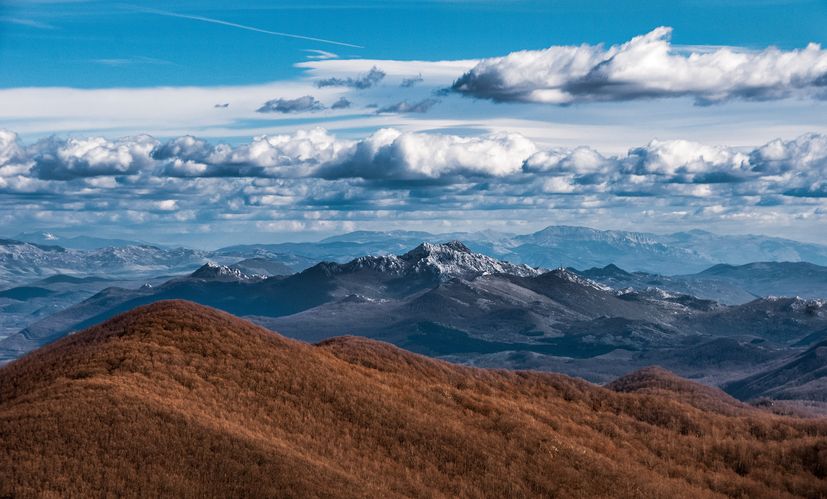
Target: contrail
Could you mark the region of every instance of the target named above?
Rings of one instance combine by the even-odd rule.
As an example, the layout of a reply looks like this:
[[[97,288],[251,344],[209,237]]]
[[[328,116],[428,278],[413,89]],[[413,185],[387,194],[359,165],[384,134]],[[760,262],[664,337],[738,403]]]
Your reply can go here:
[[[139,11],[163,16],[194,20],[237,28],[255,32],[297,39],[312,41],[362,49],[363,46],[342,42],[319,38],[300,35],[282,32],[272,31],[222,20],[202,16],[182,14],[166,11],[154,9],[141,8],[135,7]]]

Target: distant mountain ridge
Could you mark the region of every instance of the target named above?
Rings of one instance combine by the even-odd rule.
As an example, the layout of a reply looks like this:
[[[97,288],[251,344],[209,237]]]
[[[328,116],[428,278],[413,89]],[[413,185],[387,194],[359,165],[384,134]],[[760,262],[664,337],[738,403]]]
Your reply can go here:
[[[190,271],[206,262],[209,256],[207,252],[183,248],[162,248],[148,245],[136,246],[118,246],[89,250],[68,249],[55,245],[44,245],[12,240],[0,240],[0,282],[19,283],[60,274],[82,277],[91,276],[104,276],[109,277],[149,275],[154,273]]]
[[[809,262],[827,267],[827,246],[772,237],[752,235],[720,235],[698,230],[668,234],[593,229],[573,226],[551,226],[531,234],[519,235],[487,231],[460,233],[433,234],[419,231],[361,231],[330,237],[318,242],[245,245],[229,247],[217,250],[218,255],[252,255],[292,255],[306,259],[346,262],[363,255],[377,255],[396,254],[423,241],[433,243],[449,240],[460,240],[472,250],[499,259],[544,268],[569,267],[584,269],[614,264],[628,271],[640,271],[665,275],[676,275],[700,272],[716,264],[740,265],[763,261]]]
[[[60,236],[47,232],[30,232],[15,235],[12,239],[25,242],[42,245],[55,245],[70,249],[90,250],[115,247],[140,246],[160,246],[151,244],[147,242],[112,238],[104,238],[89,236],[80,236],[66,237]]]
[[[612,264],[627,271],[636,271],[671,276],[698,273],[718,264],[741,265],[757,262],[806,262],[827,267],[827,246],[763,236],[738,236],[718,235],[698,230],[664,235],[640,232],[610,231],[570,226],[550,226],[533,234],[517,235],[489,231],[439,234],[411,231],[361,231],[329,237],[318,242],[239,245],[208,251],[147,245],[124,240],[112,240],[81,236],[86,243],[76,245],[87,249],[75,249],[70,242],[81,240],[51,235],[23,235],[33,242],[0,240],[0,281],[17,284],[56,273],[82,276],[96,273],[125,275],[131,273],[191,271],[209,261],[230,266],[242,260],[258,260],[267,275],[277,275],[301,271],[323,261],[345,263],[364,256],[398,255],[423,242],[434,244],[450,240],[459,240],[471,250],[498,260],[544,268],[566,267],[588,269]]]
[[[616,289],[632,288],[641,291],[653,288],[690,295],[704,299],[709,299],[726,304],[744,304],[757,298],[774,296],[781,297],[827,298],[827,268],[806,262],[757,262],[738,266],[719,264],[695,274],[667,276],[641,272],[628,272],[613,264],[600,268],[595,268],[579,271],[575,270],[578,274]]]

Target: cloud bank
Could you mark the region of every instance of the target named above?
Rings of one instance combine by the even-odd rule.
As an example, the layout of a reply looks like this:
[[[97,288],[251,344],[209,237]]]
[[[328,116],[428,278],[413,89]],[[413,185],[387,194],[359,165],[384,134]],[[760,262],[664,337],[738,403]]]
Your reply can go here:
[[[162,141],[144,134],[113,139],[101,137],[51,137],[24,145],[12,131],[0,132],[0,223],[51,224],[181,224],[206,227],[260,223],[272,229],[309,223],[336,226],[392,218],[396,220],[438,220],[464,223],[543,218],[578,223],[641,220],[688,224],[727,223],[775,224],[781,227],[796,223],[812,224],[827,217],[827,136],[810,133],[791,140],[778,139],[750,149],[706,145],[684,140],[655,140],[617,155],[606,155],[591,147],[544,148],[516,132],[468,136],[440,133],[413,133],[386,127],[359,139],[341,138],[320,127],[286,134],[258,136],[242,144],[213,143],[190,135]]]
[[[44,181],[65,181],[97,177],[205,178],[210,177],[392,180],[402,181],[439,180],[448,184],[495,179],[502,183],[521,184],[552,179],[568,192],[598,192],[622,195],[633,191],[651,195],[683,185],[728,186],[740,195],[747,193],[805,197],[827,197],[827,135],[807,134],[792,140],[775,140],[751,150],[701,144],[684,140],[655,140],[620,155],[604,155],[590,147],[544,149],[518,133],[501,133],[468,137],[448,134],[404,132],[393,128],[381,129],[359,140],[340,138],[320,127],[282,135],[261,135],[242,145],[216,144],[189,135],[162,142],[146,134],[112,140],[101,137],[47,138],[24,146],[13,131],[0,130],[0,173],[5,177],[23,177]]]
[[[827,52],[813,42],[803,49],[784,51],[772,47],[759,51],[749,51],[726,47],[708,51],[687,51],[670,44],[672,28],[660,27],[644,35],[638,36],[625,43],[605,48],[601,45],[555,46],[543,50],[514,52],[503,57],[483,59],[475,67],[458,78],[452,86],[453,90],[465,95],[502,102],[528,102],[560,105],[596,101],[622,101],[647,98],[689,97],[699,104],[713,104],[733,99],[760,100],[779,99],[797,95],[821,99],[827,98]]]

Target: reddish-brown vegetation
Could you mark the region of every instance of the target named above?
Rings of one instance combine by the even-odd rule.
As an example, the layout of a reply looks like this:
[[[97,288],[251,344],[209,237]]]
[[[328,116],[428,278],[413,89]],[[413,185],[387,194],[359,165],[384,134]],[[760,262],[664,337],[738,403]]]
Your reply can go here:
[[[186,302],[162,302],[135,310],[58,342],[0,369],[0,496],[258,497],[263,496],[483,497],[572,496],[679,497],[822,497],[827,495],[827,425],[826,421],[786,418],[747,408],[720,394],[659,371],[648,371],[617,381],[611,390],[559,375],[464,368],[411,354],[392,346],[359,338],[339,338],[314,346],[289,340],[223,313]]]

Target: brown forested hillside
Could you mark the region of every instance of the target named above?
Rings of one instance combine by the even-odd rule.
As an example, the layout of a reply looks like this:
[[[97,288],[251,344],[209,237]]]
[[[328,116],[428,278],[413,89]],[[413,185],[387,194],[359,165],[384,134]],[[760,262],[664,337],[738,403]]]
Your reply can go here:
[[[109,496],[150,497],[363,496],[504,497],[537,496],[698,497],[732,496],[771,497],[827,495],[827,421],[782,418],[744,406],[722,394],[654,369],[630,375],[604,388],[560,375],[471,369],[428,359],[382,343],[350,337],[333,339],[315,346],[289,340],[221,312],[185,302],[161,302],[138,309],[57,342],[0,369],[0,496]]]

